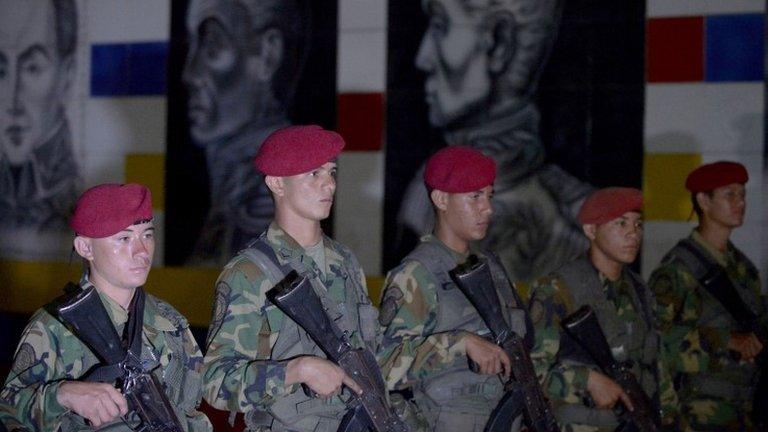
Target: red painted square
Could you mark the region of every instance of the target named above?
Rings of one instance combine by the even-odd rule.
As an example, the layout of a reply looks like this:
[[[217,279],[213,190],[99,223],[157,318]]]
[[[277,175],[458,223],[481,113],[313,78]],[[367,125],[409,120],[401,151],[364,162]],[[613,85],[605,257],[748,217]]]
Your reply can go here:
[[[345,151],[376,151],[381,150],[383,141],[384,117],[384,110],[383,93],[345,93],[338,96],[338,117],[337,121],[338,131],[346,141]]]
[[[704,22],[703,17],[676,17],[672,18],[657,18],[649,19],[647,23],[646,44],[646,82],[681,82],[702,81],[704,77]]]

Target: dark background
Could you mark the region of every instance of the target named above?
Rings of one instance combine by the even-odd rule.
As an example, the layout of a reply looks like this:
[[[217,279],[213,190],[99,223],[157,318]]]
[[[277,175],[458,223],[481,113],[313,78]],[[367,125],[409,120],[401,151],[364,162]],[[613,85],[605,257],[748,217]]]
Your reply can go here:
[[[541,115],[540,134],[549,162],[556,163],[575,176],[596,186],[641,186],[643,159],[643,145],[645,2],[617,2],[606,0],[566,0],[558,36],[539,83],[537,99]],[[424,75],[414,67],[414,61],[427,21],[418,0],[389,0],[386,146],[383,269],[391,269],[414,247],[418,239],[413,233],[399,232],[396,221],[401,199],[414,173],[429,155],[445,145],[440,133],[429,126],[423,88]]]

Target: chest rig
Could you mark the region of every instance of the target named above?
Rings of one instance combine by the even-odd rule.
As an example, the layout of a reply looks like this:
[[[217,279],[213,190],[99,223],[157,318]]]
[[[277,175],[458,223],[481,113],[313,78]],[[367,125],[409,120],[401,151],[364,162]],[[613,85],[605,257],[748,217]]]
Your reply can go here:
[[[439,373],[424,378],[414,390],[414,397],[433,424],[442,411],[459,412],[487,419],[501,396],[503,385],[498,376],[481,375],[470,370],[466,359],[459,359]],[[427,241],[419,244],[403,261],[416,261],[425,267],[438,283],[436,288],[437,308],[436,324],[433,333],[463,330],[485,336],[489,331],[479,314],[462,292],[451,279],[448,272],[458,264],[449,252],[436,243]],[[493,278],[493,282],[505,316],[512,329],[522,337],[532,334],[528,329],[530,325],[519,297],[509,282],[503,269],[495,256],[488,254],[488,259]],[[476,423],[483,426],[483,420]]]
[[[340,302],[332,298],[321,279],[321,275],[297,259],[281,264],[273,248],[266,242],[266,234],[262,234],[259,238],[255,239],[240,254],[262,270],[265,276],[275,285],[279,282],[293,269],[302,276],[308,276],[313,289],[318,296],[328,316],[350,340],[352,346],[363,346],[375,353],[377,314],[357,276],[357,269],[349,265],[354,260],[340,251],[344,258],[341,269],[341,276],[344,281],[344,301]],[[301,391],[297,391],[276,401],[267,412],[252,410],[245,414],[245,422],[249,429],[260,427],[270,427],[272,431],[296,430],[301,431],[335,431],[341,419],[346,412],[346,407],[340,397],[335,397],[328,401],[311,397]],[[305,331],[289,318],[284,315],[279,330],[279,334],[272,349],[271,360],[283,360],[302,355],[309,355],[325,358],[326,356]],[[268,300],[264,306],[264,310],[274,306]],[[333,242],[325,237],[324,242]]]

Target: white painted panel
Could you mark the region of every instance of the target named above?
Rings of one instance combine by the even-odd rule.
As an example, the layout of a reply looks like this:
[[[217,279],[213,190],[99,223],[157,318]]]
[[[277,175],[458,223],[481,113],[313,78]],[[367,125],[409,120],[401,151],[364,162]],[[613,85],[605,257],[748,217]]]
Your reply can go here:
[[[86,142],[89,153],[103,155],[123,155],[127,153],[164,153],[166,149],[166,98],[161,95],[151,97],[107,98],[90,98],[87,103],[86,130]]]
[[[89,28],[89,36],[92,43],[125,43],[151,41],[168,41],[170,32],[170,20],[171,0],[87,0],[85,12]]]
[[[372,276],[381,275],[381,262],[383,215],[384,167],[384,152],[345,152],[340,155],[338,163],[339,167],[334,218],[334,233],[336,239],[353,250],[367,275]]]
[[[385,30],[387,21],[387,1],[383,0],[340,0],[338,4],[339,6],[339,31],[343,32],[346,30],[374,29]]]
[[[681,222],[649,221],[644,224],[644,238],[642,248],[642,263],[641,265],[643,278],[647,281],[651,273],[658,265],[665,254],[682,238],[688,236],[695,223]]]
[[[384,29],[378,30],[368,30],[344,31],[339,34],[337,81],[338,92],[384,92],[386,85],[386,33]]]
[[[765,12],[766,4],[764,0],[648,0],[647,5],[647,17],[678,16],[693,16],[723,14]]]
[[[83,190],[103,183],[123,183],[125,180],[125,157],[123,152],[111,155],[88,153],[80,162],[83,185]]]
[[[650,84],[646,85],[645,124],[645,151],[651,153],[706,153],[711,152],[750,153],[763,151],[763,117],[764,85],[760,83],[726,83],[718,84],[696,83],[694,84]]]

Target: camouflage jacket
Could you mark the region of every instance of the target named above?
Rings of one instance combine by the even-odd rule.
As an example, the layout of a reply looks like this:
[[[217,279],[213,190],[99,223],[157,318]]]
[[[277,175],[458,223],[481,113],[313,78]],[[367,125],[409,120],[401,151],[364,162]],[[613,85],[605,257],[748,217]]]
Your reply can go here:
[[[591,399],[587,390],[587,380],[590,370],[597,368],[593,365],[576,361],[564,360],[561,355],[562,330],[560,324],[562,320],[577,309],[569,288],[562,277],[556,272],[551,276],[537,280],[531,286],[530,309],[535,331],[535,344],[531,354],[537,374],[545,382],[544,387],[557,411],[557,407],[567,404],[580,404]],[[625,359],[632,361],[634,373],[652,398],[657,397],[660,403],[665,423],[672,423],[677,409],[677,398],[668,372],[661,363],[657,352],[648,355],[646,342],[630,343],[634,348],[623,350]],[[618,322],[640,326],[645,320],[635,306],[632,296],[634,291],[631,270],[625,268],[617,281],[611,281],[601,274],[598,275],[601,285],[598,289],[607,296],[609,308],[613,308]],[[647,337],[658,337],[658,331],[652,327]],[[648,310],[652,310],[654,305],[650,304]],[[600,322],[604,328],[606,323]],[[654,385],[657,379],[658,385]]]
[[[730,354],[727,347],[732,331],[738,330],[736,323],[718,301],[702,287],[685,265],[669,254],[651,276],[650,285],[658,301],[657,316],[665,349],[664,359],[679,386],[682,404],[690,407],[696,404],[695,399],[707,397],[695,389],[700,377],[711,385],[716,382],[732,384],[737,387],[749,386],[757,370],[754,365],[736,360]],[[699,249],[724,267],[728,277],[747,305],[755,310],[762,319],[764,329],[768,323],[766,298],[760,294],[761,287],[758,273],[753,263],[729,242],[725,253],[719,252],[707,244],[696,230],[692,232],[690,238]],[[734,396],[718,397],[732,403],[738,398]],[[740,399],[749,399],[749,394]]]
[[[296,324],[266,299],[265,294],[274,284],[265,271],[247,257],[246,253],[240,253],[228,263],[217,280],[213,317],[208,336],[204,375],[204,397],[213,406],[219,409],[246,413],[246,422],[250,415],[266,412],[277,418],[282,418],[276,411],[276,404],[304,397],[301,387],[284,385],[287,360],[296,355],[316,355],[324,357],[313,342],[305,343],[306,334],[301,329],[296,335]],[[318,278],[340,311],[363,307],[375,311],[367,296],[363,272],[350,250],[324,235],[325,268],[321,271],[316,263],[294,239],[273,222],[262,238],[274,251],[281,266],[294,262],[301,263],[308,272]],[[276,345],[285,345],[284,340],[294,337],[297,352],[287,356],[277,352]],[[363,345],[362,325],[349,335],[351,344],[359,347]],[[356,278],[355,285],[360,291],[355,299],[348,298],[347,278]],[[338,395],[326,404],[336,405],[343,415],[343,401]],[[372,326],[372,333],[378,333],[378,328]],[[300,430],[306,426],[291,426]],[[302,400],[305,405],[314,402]]]
[[[56,394],[59,386],[69,380],[77,380],[99,362],[94,354],[72,333],[61,322],[41,308],[34,315],[24,331],[16,352],[12,368],[0,395],[0,404],[13,406],[16,411],[15,416],[29,428],[37,431],[68,430],[92,430],[81,417],[61,406],[57,401]],[[145,303],[143,329],[142,365],[164,383],[167,396],[186,431],[209,431],[213,428],[205,415],[196,410],[201,400],[201,381],[202,355],[189,329],[186,319],[171,306],[147,293]],[[97,290],[103,303],[119,335],[128,319],[128,313],[111,298]],[[104,428],[111,427],[110,431],[132,431],[128,424],[137,420],[129,413],[128,423],[120,424],[123,420],[117,420]],[[80,285],[85,288],[93,286],[84,278]]]

